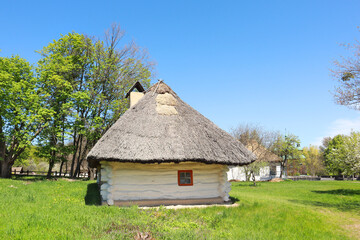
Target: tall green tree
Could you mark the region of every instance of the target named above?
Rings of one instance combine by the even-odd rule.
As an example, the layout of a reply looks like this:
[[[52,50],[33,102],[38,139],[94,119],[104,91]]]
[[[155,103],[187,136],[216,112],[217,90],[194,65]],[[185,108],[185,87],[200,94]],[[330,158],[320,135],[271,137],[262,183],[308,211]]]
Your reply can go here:
[[[345,155],[343,167],[343,174],[349,176],[353,176],[360,174],[360,133],[358,132],[351,132],[351,134],[347,137],[346,137],[344,142],[345,144]]]
[[[37,70],[41,82],[44,88],[48,89],[52,94],[46,100],[47,106],[55,112],[47,128],[41,135],[40,141],[41,145],[41,156],[49,159],[48,177],[50,177],[53,166],[57,162],[65,159],[64,154],[66,151],[65,139],[71,131],[77,130],[79,108],[88,101],[88,93],[86,87],[86,81],[89,77],[91,73],[93,48],[92,50],[91,40],[80,34],[74,33],[69,33],[45,47],[39,52],[43,58],[38,62]]]
[[[282,177],[286,170],[287,165],[289,160],[296,160],[300,159],[301,155],[301,151],[299,149],[300,145],[300,141],[297,135],[289,134],[284,136],[283,135],[279,135],[276,141],[273,146],[272,151],[281,158],[280,165],[281,163],[281,169],[280,178]]]
[[[32,66],[25,60],[17,56],[0,58],[0,146],[0,176],[8,179],[11,175],[11,168],[14,163],[24,152],[31,144],[31,143],[41,132],[45,127],[53,114],[44,104],[43,99],[49,96],[34,76]]]
[[[68,149],[66,142],[71,142],[72,157],[70,174],[73,178],[80,174],[81,166],[85,167],[84,161],[88,152],[97,141],[128,107],[128,103],[125,97],[126,92],[137,80],[148,87],[152,74],[153,63],[149,61],[147,53],[133,43],[120,47],[120,41],[124,34],[118,25],[114,25],[105,35],[105,41],[75,33],[70,33],[53,42],[39,52],[43,56],[39,62],[38,72],[42,80],[54,93],[48,102],[52,109],[57,113],[46,132],[42,133],[43,152],[49,155],[49,173],[51,167],[56,161],[65,160],[63,153]]]
[[[344,135],[338,135],[334,137],[328,142],[327,148],[324,151],[324,160],[326,168],[329,174],[333,176],[340,175],[344,174],[343,173],[344,166],[344,162],[346,155],[345,142],[346,136]]]

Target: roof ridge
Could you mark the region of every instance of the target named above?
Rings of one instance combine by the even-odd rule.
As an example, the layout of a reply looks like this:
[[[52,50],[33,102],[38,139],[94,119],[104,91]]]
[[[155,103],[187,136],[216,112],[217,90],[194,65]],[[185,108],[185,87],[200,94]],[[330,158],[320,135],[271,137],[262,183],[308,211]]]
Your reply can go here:
[[[168,93],[173,95],[176,96],[178,95],[166,84],[165,84],[163,80],[161,80],[154,84],[146,90],[146,93],[153,92],[153,93],[162,94]]]

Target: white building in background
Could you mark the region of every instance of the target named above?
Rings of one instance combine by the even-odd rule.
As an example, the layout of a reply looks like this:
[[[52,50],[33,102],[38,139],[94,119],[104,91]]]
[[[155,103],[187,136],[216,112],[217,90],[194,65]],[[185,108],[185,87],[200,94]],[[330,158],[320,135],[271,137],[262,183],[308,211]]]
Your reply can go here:
[[[257,161],[261,160],[261,161],[265,162],[265,166],[261,168],[258,174],[255,174],[255,181],[266,181],[270,180],[274,178],[279,178],[281,173],[281,169],[280,158],[255,141],[251,141],[251,142],[245,146],[256,155],[258,159]],[[228,181],[232,180],[239,181],[246,181],[245,167],[237,166],[229,166],[229,170],[227,174]]]
[[[270,162],[268,167],[266,166],[260,169],[259,174],[255,175],[255,180],[258,181],[266,181],[270,180],[274,178],[279,178],[280,176],[281,171],[281,167],[279,162],[275,163]],[[246,176],[244,167],[239,167],[235,166],[237,167],[229,167],[229,171],[227,173],[228,180],[246,181]]]

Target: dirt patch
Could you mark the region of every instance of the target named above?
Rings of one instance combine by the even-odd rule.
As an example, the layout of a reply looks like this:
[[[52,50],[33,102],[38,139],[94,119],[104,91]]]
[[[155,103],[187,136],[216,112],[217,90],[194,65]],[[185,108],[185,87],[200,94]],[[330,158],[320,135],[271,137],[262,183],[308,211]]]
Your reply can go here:
[[[136,226],[132,224],[127,223],[121,224],[112,223],[110,228],[109,228],[105,231],[107,235],[108,234],[119,234],[124,235],[128,237],[133,237],[134,240],[154,240],[156,239],[152,237],[151,232],[141,232],[139,226]]]
[[[270,182],[280,182],[285,181],[283,179],[279,178],[274,178],[269,181]]]
[[[67,178],[62,178],[66,181],[71,182],[77,181],[79,180]]]
[[[342,229],[346,231],[351,238],[352,239],[356,239],[360,240],[360,219],[352,217],[349,213],[336,213],[333,211],[329,209],[320,209],[319,212],[331,218],[335,218],[339,220],[338,224]]]
[[[240,182],[240,180],[232,179],[227,182]]]
[[[155,238],[154,238],[149,234],[151,233],[144,232],[146,233],[138,232],[137,233],[134,238],[136,240],[155,240]]]
[[[354,239],[360,239],[360,221],[358,219],[350,218],[351,224],[345,225],[343,225],[344,228],[348,230],[350,230],[352,237],[354,237]]]

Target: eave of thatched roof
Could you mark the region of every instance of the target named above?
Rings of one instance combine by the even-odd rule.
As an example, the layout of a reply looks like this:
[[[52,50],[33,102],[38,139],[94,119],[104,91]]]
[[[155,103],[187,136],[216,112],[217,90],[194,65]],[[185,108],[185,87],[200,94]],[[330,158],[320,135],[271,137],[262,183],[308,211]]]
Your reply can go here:
[[[139,102],[127,110],[96,144],[87,156],[91,166],[95,166],[101,161],[137,162],[142,163],[183,162],[187,161],[209,163],[232,165],[245,165],[250,163],[256,159],[254,155],[238,141],[231,136],[184,102],[175,94],[171,88],[161,81],[149,88]]]

